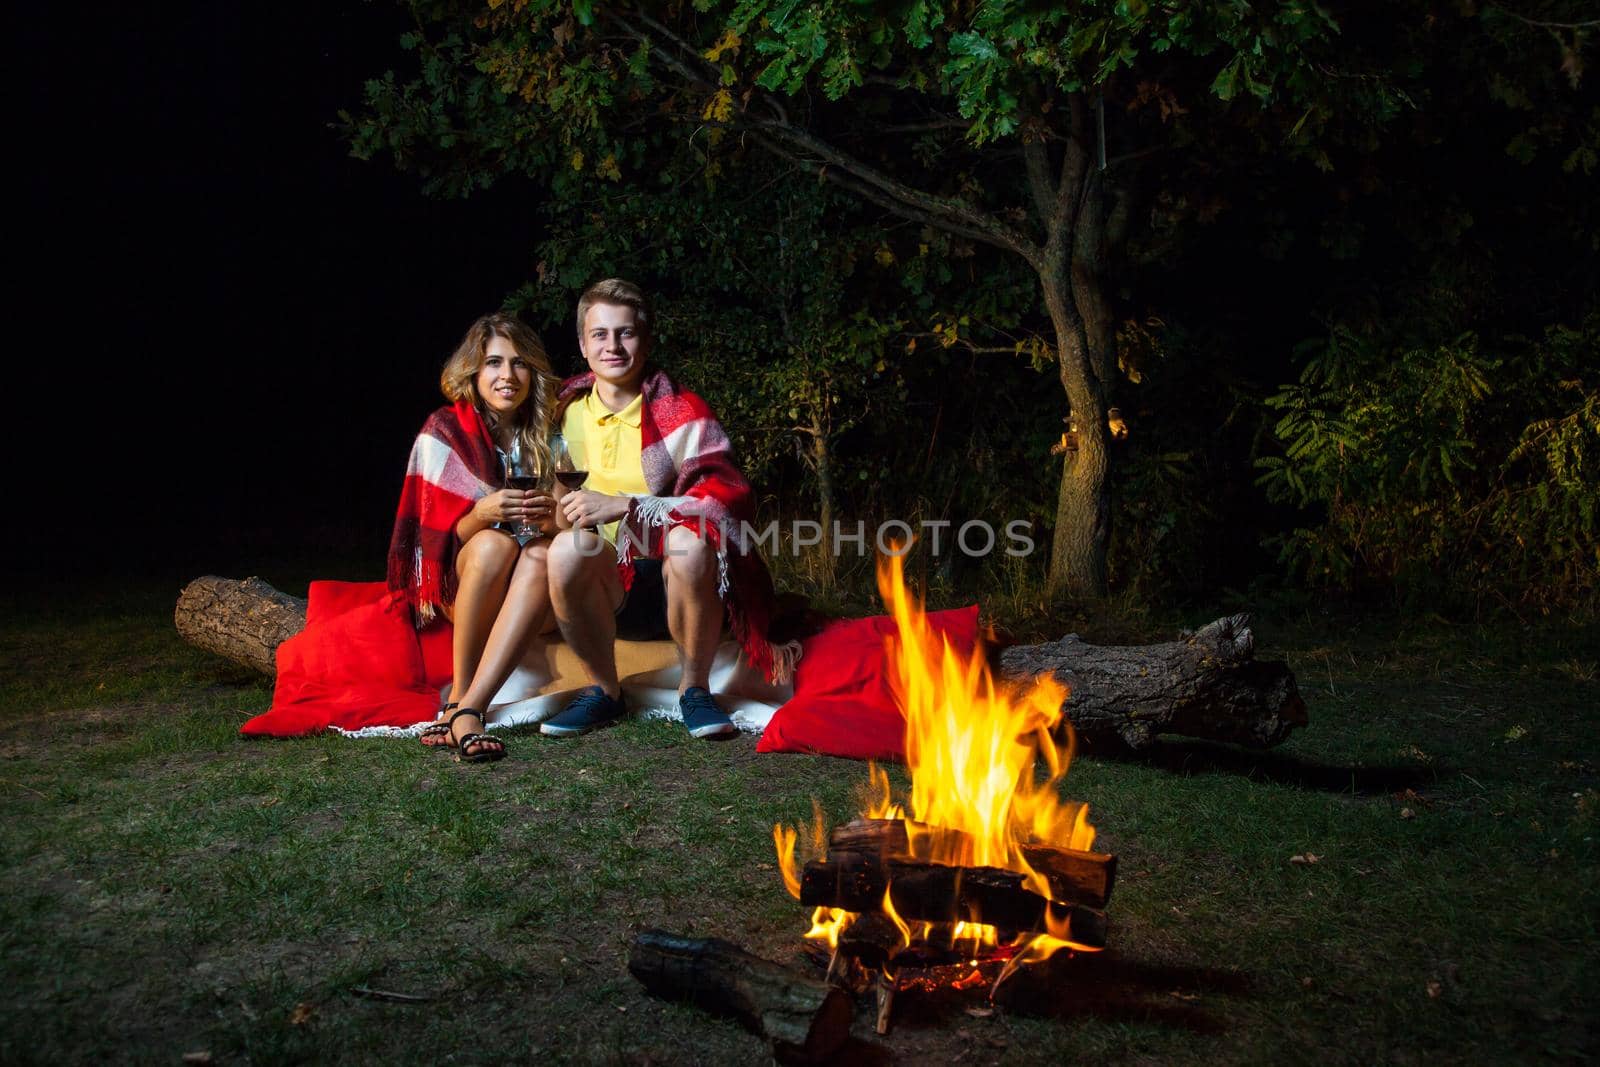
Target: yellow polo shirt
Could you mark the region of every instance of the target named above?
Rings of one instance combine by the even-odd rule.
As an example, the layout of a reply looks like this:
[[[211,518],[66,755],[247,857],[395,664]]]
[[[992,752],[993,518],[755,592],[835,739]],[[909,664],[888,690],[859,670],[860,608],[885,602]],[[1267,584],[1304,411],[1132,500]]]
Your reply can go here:
[[[649,493],[642,470],[642,443],[641,432],[643,396],[638,396],[619,412],[610,412],[592,391],[567,406],[561,430],[575,466],[590,472],[583,488],[610,495],[643,496]],[[602,534],[615,545],[619,521],[603,526]]]

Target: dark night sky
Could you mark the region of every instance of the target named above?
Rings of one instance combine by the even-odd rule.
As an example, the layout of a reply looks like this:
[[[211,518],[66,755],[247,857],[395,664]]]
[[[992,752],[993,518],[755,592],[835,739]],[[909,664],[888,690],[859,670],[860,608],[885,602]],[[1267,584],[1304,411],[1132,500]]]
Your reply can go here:
[[[87,565],[109,557],[108,525],[119,556],[177,573],[252,572],[256,560],[371,560],[368,577],[377,577],[410,438],[438,399],[437,370],[467,324],[524,280],[537,234],[537,190],[524,183],[463,202],[432,202],[388,163],[354,161],[330,125],[340,107],[358,107],[362,81],[397,63],[404,14],[391,4],[342,1],[322,5],[191,4],[94,16],[63,8],[21,31],[26,193],[12,234],[24,310],[14,318],[30,388],[21,418],[34,447],[13,487],[38,510],[19,526],[33,551]],[[558,330],[551,351],[561,365],[575,346]]]

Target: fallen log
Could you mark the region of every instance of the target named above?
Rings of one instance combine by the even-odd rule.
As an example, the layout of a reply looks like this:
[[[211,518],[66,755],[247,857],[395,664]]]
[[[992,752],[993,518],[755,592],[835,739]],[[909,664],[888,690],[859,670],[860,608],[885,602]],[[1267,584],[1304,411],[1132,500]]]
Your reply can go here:
[[[1049,672],[1070,690],[1063,708],[1079,736],[1090,742],[1114,742],[1136,751],[1150,747],[1160,734],[1175,734],[1265,748],[1283,741],[1294,727],[1307,724],[1306,711],[1291,670],[1283,661],[1256,661],[1248,614],[1220,618],[1174,642],[1143,646],[1094,646],[1071,634],[1055,642],[1007,647],[999,655],[1000,676],[1019,682]]]
[[[776,1057],[790,1062],[818,1062],[836,1053],[848,1039],[854,1008],[850,994],[747,952],[725,940],[688,938],[653,929],[635,935],[630,952],[629,971],[653,994],[670,999],[685,1000],[712,1011],[733,1016],[771,1042]]]
[[[1160,734],[1175,734],[1265,748],[1277,744],[1308,719],[1292,673],[1282,661],[1255,661],[1248,615],[1236,615],[1217,620],[1177,641],[1145,646],[1094,646],[1071,634],[1055,642],[1007,647],[997,655],[1000,676],[1018,682],[1048,671],[1070,689],[1063,708],[1080,737],[1091,744],[1109,742],[1137,751],[1153,746]],[[275,675],[275,647],[304,627],[305,601],[280,593],[258,577],[237,581],[208,575],[191,582],[179,597],[174,619],[181,636],[193,644],[262,673]]]
[[[836,852],[871,852],[890,858],[914,858],[908,833],[916,832],[921,858],[936,856],[944,863],[963,866],[972,863],[972,839],[964,831],[895,819],[858,819],[838,826],[831,832],[829,842],[830,855]],[[1103,908],[1109,899],[1116,869],[1116,856],[1070,849],[1046,844],[1026,844],[1021,847],[1023,859],[1047,880],[1052,901]]]
[[[871,853],[830,851],[826,860],[810,860],[802,869],[800,899],[802,905],[832,907],[859,913],[879,911],[887,891],[895,912],[903,919],[944,923],[973,922],[994,926],[1008,933],[1060,928],[1070,922],[1070,940],[1093,949],[1106,944],[1105,913],[1085,906],[1052,902],[1024,888],[1023,874],[991,867],[956,867],[918,861],[890,859]]]
[[[252,576],[241,581],[206,575],[189,583],[179,595],[173,618],[179,634],[190,643],[236,663],[275,677],[275,653],[278,645],[305,628],[306,601],[280,592],[259,578]]]

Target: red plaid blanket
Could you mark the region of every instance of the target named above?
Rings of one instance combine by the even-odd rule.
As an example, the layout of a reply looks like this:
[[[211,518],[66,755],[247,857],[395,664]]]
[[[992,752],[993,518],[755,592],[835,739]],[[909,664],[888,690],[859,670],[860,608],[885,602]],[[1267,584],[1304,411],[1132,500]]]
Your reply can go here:
[[[432,621],[441,605],[453,604],[456,591],[455,557],[461,546],[454,527],[478,499],[496,490],[502,481],[502,472],[493,440],[485,421],[470,402],[460,401],[436,410],[425,423],[412,448],[389,548],[387,571],[387,588],[401,594],[413,607],[420,625]]]
[[[744,524],[755,519],[755,493],[733,461],[731,443],[706,401],[678,385],[663,371],[654,368],[642,381],[641,462],[650,497],[636,498],[625,521],[629,535],[619,537],[619,572],[625,588],[632,584],[634,552],[659,556],[668,530],[681,525],[698,531],[716,550],[719,563],[718,593],[722,596],[731,630],[749,662],[776,682],[789,680],[799,651],[798,643],[774,647],[766,637],[773,607],[773,586],[767,567],[745,534]],[[563,382],[559,397],[567,404],[593,387],[594,375],[588,372]]]

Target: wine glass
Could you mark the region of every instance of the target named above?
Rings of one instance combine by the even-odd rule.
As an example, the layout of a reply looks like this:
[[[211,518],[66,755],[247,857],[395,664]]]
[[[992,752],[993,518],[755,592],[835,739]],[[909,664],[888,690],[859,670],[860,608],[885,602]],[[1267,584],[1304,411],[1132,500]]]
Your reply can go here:
[[[576,490],[582,487],[588,476],[588,469],[578,467],[573,458],[563,435],[558,434],[553,436],[551,443],[553,464],[556,478],[562,486],[569,490]]]
[[[505,457],[505,481],[508,488],[529,491],[539,488],[539,481],[530,462],[525,458],[521,448],[517,447]],[[542,536],[542,531],[524,517],[513,529],[513,534],[521,540],[535,539]]]
[[[563,435],[557,434],[551,438],[551,453],[556,480],[568,491],[576,491],[584,485],[588,475],[587,463],[581,467],[574,459]],[[591,530],[599,527],[586,527]]]

